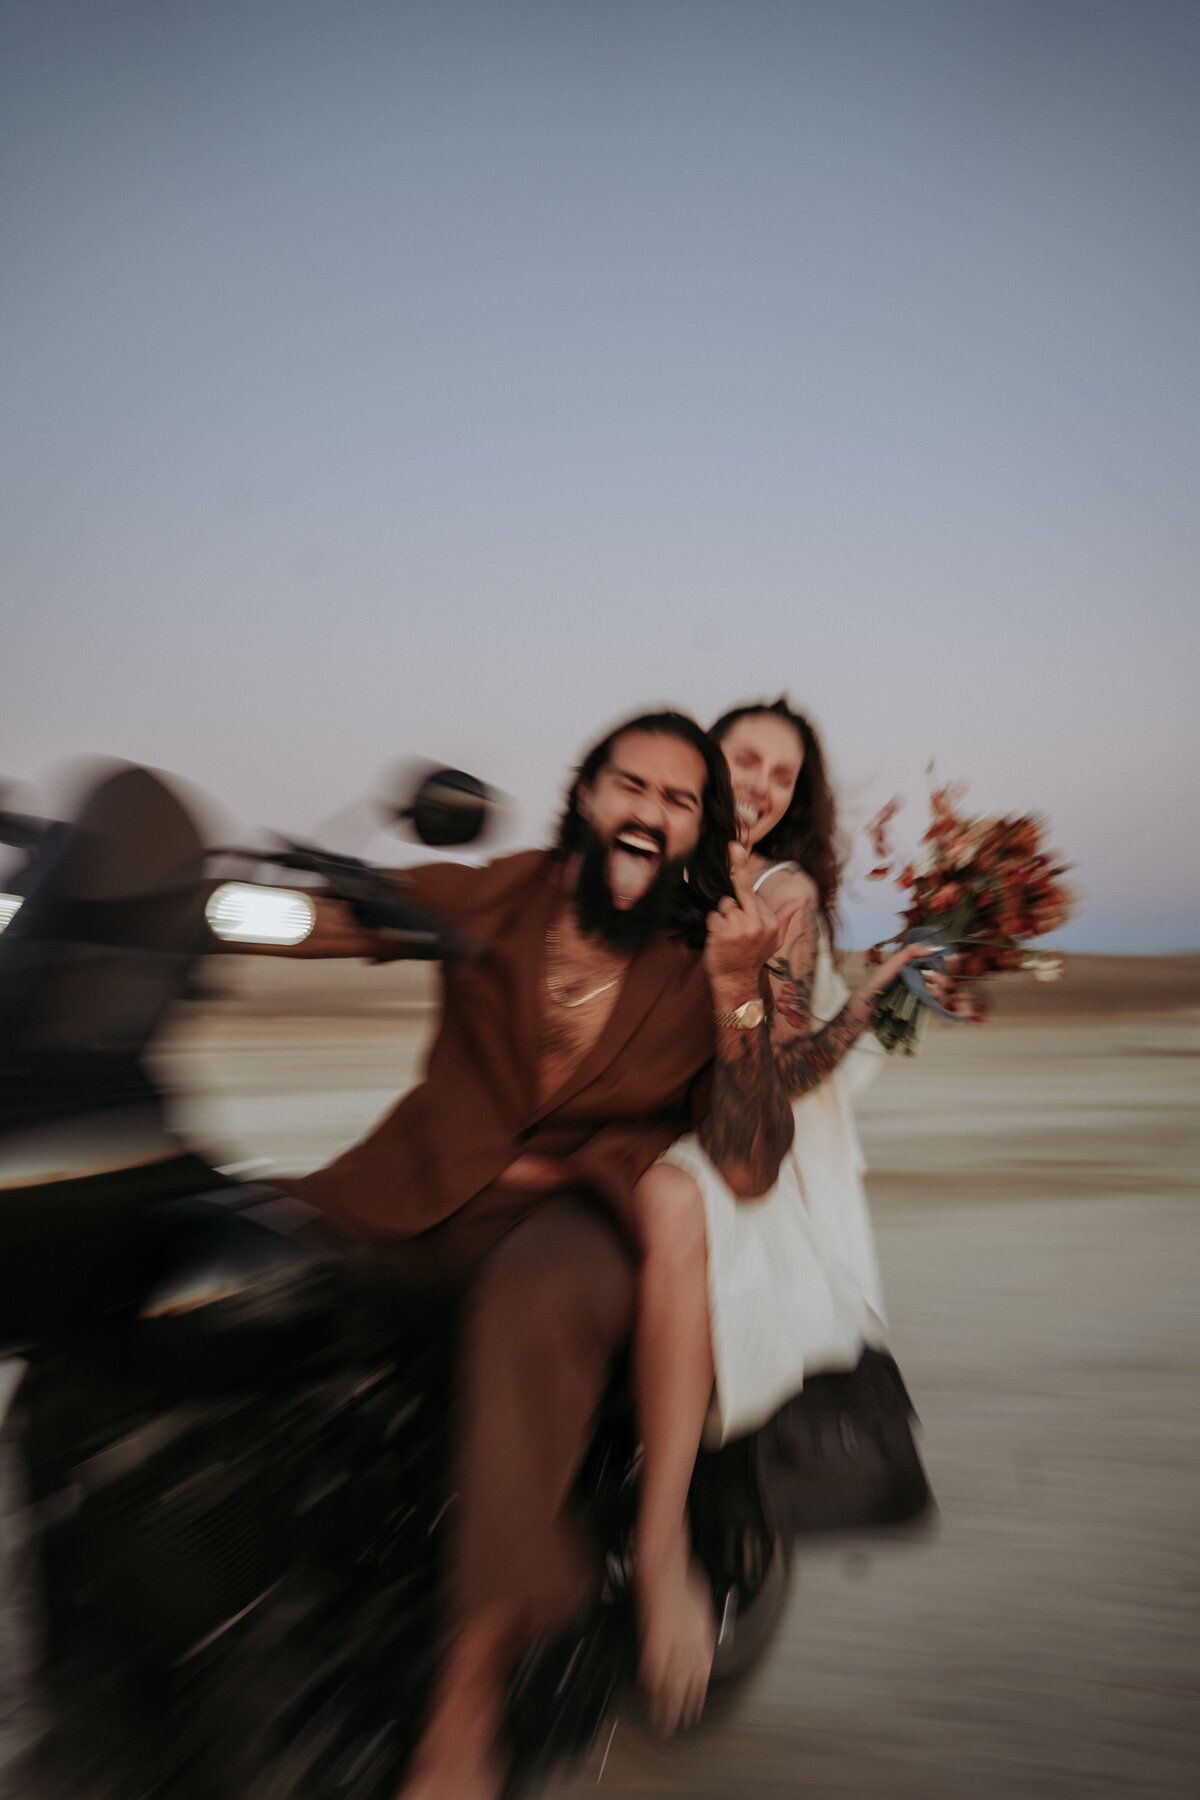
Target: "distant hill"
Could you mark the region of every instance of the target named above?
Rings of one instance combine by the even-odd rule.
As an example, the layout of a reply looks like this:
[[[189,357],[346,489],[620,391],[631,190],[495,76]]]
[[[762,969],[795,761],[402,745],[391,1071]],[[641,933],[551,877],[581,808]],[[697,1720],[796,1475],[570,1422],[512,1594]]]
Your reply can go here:
[[[423,1014],[434,1004],[438,991],[438,969],[427,963],[372,965],[350,960],[324,962],[274,957],[225,956],[208,960],[201,968],[204,1001],[233,1017],[342,1017]],[[1065,976],[1055,983],[1040,983],[1027,976],[1004,977],[991,983],[997,1021],[1052,1021],[1146,1014],[1200,1007],[1200,952],[1156,956],[1067,954]],[[862,954],[850,952],[841,962],[846,979],[853,983],[862,971]]]
[[[987,985],[994,998],[992,1017],[998,1021],[1036,1022],[1139,1015],[1200,1008],[1200,951],[1165,955],[1110,955],[1064,952],[1064,973],[1057,982],[1038,982],[1028,975],[1012,975],[994,979]],[[856,952],[843,959],[844,978],[853,983],[863,960]]]

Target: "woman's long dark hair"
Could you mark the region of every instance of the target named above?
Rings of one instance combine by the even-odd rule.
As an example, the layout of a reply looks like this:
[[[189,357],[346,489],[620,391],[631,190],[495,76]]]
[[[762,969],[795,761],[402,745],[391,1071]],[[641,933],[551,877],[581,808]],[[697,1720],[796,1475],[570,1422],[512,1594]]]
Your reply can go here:
[[[554,855],[564,860],[584,845],[588,827],[578,808],[579,787],[592,784],[609,760],[615,744],[624,735],[635,732],[674,737],[694,747],[703,759],[706,775],[699,842],[688,860],[687,880],[682,890],[678,912],[670,925],[694,945],[704,944],[707,915],[732,888],[728,865],[729,845],[737,836],[731,783],[724,755],[713,738],[688,716],[671,710],[635,717],[620,724],[586,754],[576,773],[561,821]]]
[[[791,707],[785,695],[775,701],[747,703],[724,714],[711,726],[710,736],[720,743],[731,727],[744,718],[764,715],[784,720],[796,731],[803,749],[803,759],[788,809],[770,832],[754,846],[756,854],[775,861],[794,861],[813,879],[818,891],[819,905],[832,937],[837,919],[836,905],[840,880],[836,807],[826,770],[821,743],[810,721]]]

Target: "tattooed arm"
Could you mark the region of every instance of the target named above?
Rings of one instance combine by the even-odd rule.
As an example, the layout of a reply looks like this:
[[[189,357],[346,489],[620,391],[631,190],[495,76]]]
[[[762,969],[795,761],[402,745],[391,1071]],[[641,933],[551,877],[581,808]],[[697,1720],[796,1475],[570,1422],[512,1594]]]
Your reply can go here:
[[[871,1024],[875,1000],[905,965],[921,953],[917,946],[904,949],[870,972],[833,1019],[814,1030],[811,1010],[813,985],[819,942],[819,925],[816,887],[806,875],[796,873],[777,885],[772,898],[787,918],[780,950],[766,965],[774,1006],[769,1023],[771,1045],[783,1087],[792,1101],[810,1092],[833,1072],[857,1039]]]
[[[870,1024],[874,996],[857,989],[834,1018],[814,1032],[811,1014],[811,999],[818,943],[816,899],[800,906],[793,916],[793,929],[779,954],[766,965],[774,1002],[769,1028],[772,1048],[782,1084],[792,1101],[813,1090],[834,1071],[848,1050]]]
[[[704,958],[718,1020],[712,1085],[708,1109],[699,1129],[700,1142],[734,1193],[741,1198],[755,1198],[772,1187],[795,1128],[790,1103],[783,1087],[764,1020],[745,1028],[721,1022],[721,1016],[760,998],[761,968],[778,946],[779,928],[775,914],[752,890],[743,849],[735,844],[730,851],[733,892],[709,918]]]
[[[767,1192],[777,1179],[780,1163],[790,1146],[794,1129],[793,1116],[765,1023],[749,1030],[717,1026],[717,1046],[709,1105],[699,1130],[700,1142],[734,1194],[743,1199],[756,1198]]]

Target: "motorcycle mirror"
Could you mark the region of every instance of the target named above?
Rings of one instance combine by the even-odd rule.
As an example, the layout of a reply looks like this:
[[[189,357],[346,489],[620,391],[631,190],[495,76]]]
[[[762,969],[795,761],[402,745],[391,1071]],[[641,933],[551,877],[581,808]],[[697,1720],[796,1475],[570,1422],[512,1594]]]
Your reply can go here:
[[[51,828],[51,821],[11,809],[9,804],[15,790],[15,784],[0,780],[0,844],[26,851],[34,848]]]
[[[500,810],[500,797],[476,777],[459,770],[440,768],[427,773],[419,784],[408,807],[389,808],[394,819],[408,821],[421,841],[433,848],[458,847],[475,841],[485,833]]]
[[[50,828],[49,822],[31,816],[8,812],[0,812],[0,843],[17,849],[28,850],[40,842]]]

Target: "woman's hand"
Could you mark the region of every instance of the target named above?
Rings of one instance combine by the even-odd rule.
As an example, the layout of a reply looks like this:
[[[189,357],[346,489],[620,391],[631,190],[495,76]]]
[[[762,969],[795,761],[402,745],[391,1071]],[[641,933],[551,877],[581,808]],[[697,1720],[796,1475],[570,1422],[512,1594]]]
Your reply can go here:
[[[930,954],[930,945],[915,943],[903,946],[877,966],[855,992],[864,999],[872,1001],[887,989],[906,967]],[[954,973],[961,960],[957,955],[940,958],[936,966],[922,971],[925,984],[933,998],[947,1009],[965,1018],[977,1016],[968,1007],[960,1006],[960,985]]]
[[[929,944],[915,943],[903,946],[875,967],[861,984],[859,990],[864,996],[873,998],[887,989],[906,967],[922,958],[931,956]],[[928,983],[929,977],[928,971],[925,976]]]

